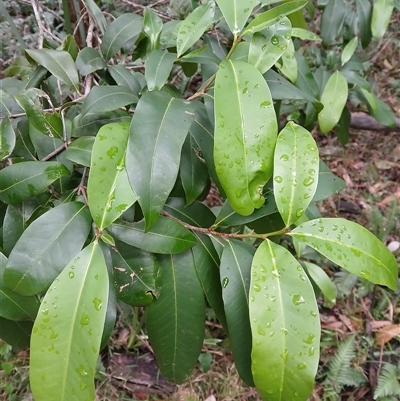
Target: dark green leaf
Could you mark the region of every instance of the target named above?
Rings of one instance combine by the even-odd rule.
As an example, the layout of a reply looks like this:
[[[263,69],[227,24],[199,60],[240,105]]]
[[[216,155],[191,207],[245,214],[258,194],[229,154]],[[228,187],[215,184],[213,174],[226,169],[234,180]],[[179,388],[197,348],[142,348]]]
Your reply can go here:
[[[174,53],[170,53],[167,51],[153,50],[149,55],[145,63],[145,76],[147,83],[148,91],[159,90],[163,87],[167,80],[171,72],[176,56]]]
[[[127,68],[122,65],[117,65],[108,67],[108,71],[112,77],[119,86],[129,87],[132,91],[134,95],[138,97],[142,89],[146,84],[145,77],[141,73],[137,72],[131,73]]]
[[[84,47],[79,53],[76,60],[76,66],[80,74],[84,76],[94,72],[98,70],[106,68],[107,66],[103,58],[98,50],[88,47]]]
[[[11,321],[0,317],[0,338],[13,347],[13,350],[17,350],[24,349],[29,347],[30,341],[30,337],[33,326],[33,322],[29,321],[20,321],[22,322],[15,321]]]
[[[152,51],[158,48],[159,44],[161,31],[163,30],[163,22],[161,18],[156,14],[148,8],[145,8],[143,14],[144,18],[143,27],[143,31],[149,38]]]
[[[95,139],[95,137],[82,136],[70,144],[65,152],[65,157],[69,160],[86,167],[90,167],[92,150]]]
[[[343,110],[342,114],[338,123],[335,129],[335,133],[339,141],[342,145],[346,145],[348,143],[349,139],[349,132],[351,120],[351,114],[347,107],[346,106]]]
[[[73,60],[76,60],[79,50],[79,48],[73,36],[71,35],[67,35],[66,37],[59,48],[60,50],[64,50],[68,52],[71,56]]]
[[[319,88],[317,82],[316,82],[312,73],[304,56],[297,52],[296,51],[295,56],[298,66],[298,78],[296,82],[296,86],[302,91],[308,95],[315,98],[319,98]]]
[[[340,37],[343,27],[344,21],[346,14],[346,7],[343,0],[329,0],[329,1],[323,12],[321,20],[321,31],[320,35],[323,41],[323,45],[327,46],[331,45],[335,43],[338,37]]]
[[[362,47],[365,48],[368,46],[372,38],[371,26],[372,10],[372,6],[370,1],[360,0],[356,0],[357,13],[360,36]]]
[[[9,119],[6,117],[1,121],[0,126],[0,161],[4,160],[10,156],[15,146],[16,140],[15,132]]]
[[[333,174],[325,163],[320,159],[319,166],[319,171],[318,184],[316,192],[312,201],[315,202],[328,198],[329,196],[337,194],[346,187],[345,183],[342,179],[338,177]]]
[[[206,64],[210,68],[210,64],[215,64],[215,68],[217,69],[217,65],[219,64],[220,60],[213,52],[211,47],[209,45],[205,45],[191,52],[184,55],[180,59],[182,63],[186,61],[194,63]]]
[[[102,34],[104,34],[105,31],[107,27],[107,23],[104,15],[100,8],[97,5],[94,0],[85,0],[85,7],[87,7],[90,12],[95,20]]]
[[[312,279],[322,292],[324,296],[329,302],[334,303],[336,302],[336,288],[333,282],[321,267],[309,262],[303,262],[311,279]]]

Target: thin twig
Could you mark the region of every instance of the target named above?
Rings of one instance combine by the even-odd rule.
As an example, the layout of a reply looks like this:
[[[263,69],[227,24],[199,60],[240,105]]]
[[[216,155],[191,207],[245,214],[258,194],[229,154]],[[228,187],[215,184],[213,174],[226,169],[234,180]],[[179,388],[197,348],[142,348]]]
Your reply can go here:
[[[68,144],[66,143],[64,143],[61,145],[53,151],[41,159],[41,161],[46,161],[52,158],[60,153],[64,150],[67,149]]]
[[[122,2],[123,2],[141,10],[144,11],[147,7],[129,0],[122,0]],[[161,18],[165,19],[166,20],[172,20],[172,18],[166,14],[154,9],[152,9],[153,12]],[[153,6],[154,8],[154,5]]]
[[[62,43],[62,41],[49,30],[51,29],[46,28],[43,23],[40,16],[43,12],[40,3],[35,0],[31,0],[31,4],[33,9],[36,21],[38,25],[39,30],[38,47],[39,49],[43,48],[44,34],[46,34],[58,43]]]
[[[78,195],[82,195],[84,199],[86,204],[88,204],[88,201],[86,191],[86,187],[84,186],[84,182],[86,178],[87,171],[87,167],[84,167],[84,169],[80,183],[76,190]]]

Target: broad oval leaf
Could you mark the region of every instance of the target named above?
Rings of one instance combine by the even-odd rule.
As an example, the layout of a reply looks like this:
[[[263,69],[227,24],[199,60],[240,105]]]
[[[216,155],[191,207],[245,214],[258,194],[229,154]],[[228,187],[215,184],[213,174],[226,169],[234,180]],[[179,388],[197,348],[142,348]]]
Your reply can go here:
[[[75,91],[79,92],[79,79],[77,70],[73,59],[69,53],[61,50],[45,49],[31,49],[25,51],[28,55],[40,65],[47,69],[51,74],[71,88],[75,89]]]
[[[307,272],[310,277],[315,283],[321,291],[324,296],[329,302],[334,303],[336,302],[336,291],[337,293],[336,287],[334,283],[321,267],[310,262],[302,262],[306,268]]]
[[[274,177],[273,181],[274,193],[276,204],[286,226],[288,227],[296,221],[302,216],[314,197],[318,185],[319,163],[319,155],[318,148],[311,134],[304,128],[290,121],[283,130],[279,133],[274,156]]]
[[[242,30],[255,6],[258,4],[259,0],[216,0],[216,2],[222,12],[225,19],[230,29],[235,36]]]
[[[151,47],[152,50],[157,49],[159,45],[160,37],[161,33],[163,29],[163,23],[162,19],[149,8],[145,8],[143,14],[144,18],[143,25],[143,31],[148,37],[150,41]]]
[[[38,400],[50,400],[69,401],[75,399],[94,400],[94,378],[107,307],[109,286],[108,272],[102,252],[97,242],[89,245],[74,258],[70,262],[55,280],[43,299],[39,313],[34,324],[31,341],[30,366],[30,383],[34,397]]]
[[[14,130],[10,121],[8,117],[5,117],[0,124],[0,161],[4,160],[10,156],[15,146],[16,140],[16,136]]]
[[[251,352],[252,342],[249,315],[249,298],[250,272],[253,255],[244,248],[240,243],[233,241],[226,241],[222,252],[220,268],[220,274],[222,289],[222,293],[231,347],[237,371],[244,382],[250,386],[254,386],[251,370]]]
[[[120,16],[109,25],[106,30],[101,45],[101,50],[106,60],[108,60],[113,57],[122,46],[127,42],[133,39],[139,35],[142,29],[143,21],[142,17],[133,13],[125,13]]]
[[[157,360],[158,366],[163,374],[167,379],[176,383],[182,383],[189,377],[197,361],[203,343],[205,323],[205,305],[203,291],[195,271],[192,252],[190,251],[177,255],[166,255],[160,258],[163,277],[163,283],[161,295],[149,305],[146,318],[146,324],[147,332]]]
[[[348,85],[345,77],[338,71],[332,74],[327,83],[321,96],[321,101],[325,108],[318,114],[318,121],[322,133],[327,133],[334,128],[339,121],[347,100],[348,94]]]
[[[397,284],[398,268],[396,259],[383,243],[365,228],[353,222],[339,218],[322,218],[324,219],[313,220],[302,224],[292,231],[290,235],[294,237],[299,241],[313,248],[330,260],[350,272],[375,284],[385,285],[392,289],[397,289]]]
[[[277,132],[277,121],[269,89],[261,73],[253,66],[245,62],[228,60],[221,63],[216,77],[215,90],[215,125],[214,156],[217,174],[224,190],[233,209],[238,213],[244,215],[249,215],[264,204],[264,198],[262,194],[263,187],[272,175],[273,155]]]
[[[129,123],[111,123],[102,127],[97,134],[92,150],[91,165],[87,186],[88,204],[93,219],[100,231],[107,227],[126,211],[130,207],[136,202],[136,196],[132,190],[129,182],[125,168],[125,156],[129,133]]]
[[[329,1],[323,12],[321,19],[321,31],[320,35],[323,41],[323,46],[328,46],[334,44],[337,39],[341,35],[343,28],[345,18],[346,14],[346,7],[343,0],[329,0]]]
[[[6,203],[18,203],[24,200],[35,196],[45,191],[53,182],[62,177],[70,174],[69,170],[62,164],[57,162],[28,161],[10,165],[0,171],[0,200]]]
[[[107,230],[115,238],[128,244],[149,252],[164,254],[180,253],[190,248],[196,244],[196,239],[193,234],[177,222],[171,219],[160,216],[157,221],[149,231],[145,232],[145,223],[143,220],[136,223],[130,223],[119,221],[111,225]]]
[[[215,9],[215,3],[212,1],[207,3],[203,4],[198,7],[191,13],[179,25],[177,37],[177,48],[178,58],[197,42],[212,22],[214,17]]]
[[[178,173],[182,147],[194,117],[192,106],[186,101],[174,98],[169,93],[158,91],[146,92],[139,101],[131,123],[126,162],[126,167],[130,183],[137,196],[146,221],[146,230],[150,229],[157,220],[168,196],[174,186]]]
[[[90,167],[91,161],[92,150],[95,139],[95,137],[91,136],[82,136],[70,144],[65,152],[65,157],[69,160],[86,167]]]
[[[312,391],[319,360],[319,350],[320,326],[318,308],[312,286],[306,274],[299,263],[285,248],[267,240],[260,245],[255,253],[251,269],[250,302],[249,310],[253,344],[251,356],[252,360],[252,371],[256,387],[263,398],[270,401],[292,400],[296,399],[306,400]]]
[[[94,72],[98,70],[106,68],[107,66],[102,56],[98,50],[88,47],[84,47],[78,54],[76,61],[76,66],[80,74],[84,76]]]
[[[394,5],[394,0],[378,0],[374,1],[372,14],[371,25],[372,36],[376,39],[382,38],[385,33],[390,22],[390,19],[393,11]]]
[[[168,79],[172,69],[176,56],[174,53],[170,53],[167,51],[153,50],[149,55],[145,63],[145,77],[147,82],[147,86],[149,91],[160,90],[164,85]]]
[[[342,66],[348,62],[351,58],[356,50],[358,45],[358,37],[356,36],[353,38],[348,42],[343,50],[341,57],[341,62]]]
[[[47,212],[34,221],[24,232],[10,254],[4,274],[4,281],[12,290],[26,296],[40,293],[46,290],[55,278],[72,258],[79,253],[87,238],[91,227],[91,221],[89,212],[86,206],[79,202],[70,202],[61,205]]]

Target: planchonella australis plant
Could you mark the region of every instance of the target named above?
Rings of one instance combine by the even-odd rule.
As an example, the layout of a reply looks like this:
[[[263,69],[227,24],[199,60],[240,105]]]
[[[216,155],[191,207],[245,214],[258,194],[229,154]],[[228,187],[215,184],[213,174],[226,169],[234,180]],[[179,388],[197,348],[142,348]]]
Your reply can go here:
[[[97,356],[110,337],[115,321],[117,301],[146,308],[146,330],[162,374],[169,380],[181,384],[191,373],[203,345],[206,304],[211,307],[228,335],[237,370],[246,384],[256,387],[264,401],[305,401],[311,394],[319,360],[320,322],[313,284],[333,300],[329,277],[306,256],[310,248],[348,271],[375,283],[396,289],[398,272],[396,260],[386,247],[365,228],[341,218],[321,218],[313,204],[344,188],[320,159],[317,145],[306,127],[317,120],[323,133],[345,124],[348,90],[358,90],[356,72],[345,68],[348,62],[357,65],[354,40],[338,64],[331,60],[314,78],[304,56],[303,40],[319,40],[315,34],[306,30],[302,10],[307,0],[274,1],[242,0],[191,1],[192,10],[184,19],[165,22],[149,7],[142,14],[124,13],[109,24],[94,1],[84,1],[90,22],[85,47],[79,48],[71,34],[59,45],[45,41],[43,48],[29,50],[4,72],[9,76],[2,80],[0,201],[1,231],[0,315],[1,337],[15,347],[30,345],[30,384],[35,401],[93,401]],[[211,210],[203,201],[212,180],[225,202],[220,209]],[[360,7],[361,40],[369,41],[372,7]],[[327,7],[335,25],[345,18],[343,0],[329,0]],[[280,129],[284,107],[298,116]],[[201,87],[191,95],[186,94],[193,77],[201,77]],[[388,26],[376,16],[371,21],[376,35]],[[328,47],[336,36],[325,26],[322,36]],[[371,103],[374,95],[361,88]],[[376,102],[376,116],[383,103]]]

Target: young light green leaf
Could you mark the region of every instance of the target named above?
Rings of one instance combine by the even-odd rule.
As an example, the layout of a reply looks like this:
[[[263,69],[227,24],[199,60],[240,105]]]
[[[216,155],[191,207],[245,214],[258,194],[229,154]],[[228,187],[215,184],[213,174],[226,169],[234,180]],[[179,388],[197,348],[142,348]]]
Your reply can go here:
[[[174,62],[176,58],[176,54],[165,51],[157,50],[153,50],[149,55],[145,63],[145,76],[147,83],[148,91],[159,90],[163,87],[167,80],[171,72]]]
[[[41,66],[47,69],[51,74],[71,88],[75,89],[76,92],[79,92],[79,79],[74,60],[68,52],[60,50],[46,49],[26,49],[26,53]]]
[[[69,170],[62,164],[57,162],[26,161],[10,165],[4,168],[0,171],[0,200],[6,203],[18,203],[24,200],[35,196],[45,191],[53,182],[62,177],[70,174]]]
[[[385,33],[390,22],[390,19],[393,11],[394,5],[394,0],[376,0],[373,4],[373,9],[372,13],[371,26],[372,35],[374,39],[378,39],[382,38]]]
[[[320,35],[323,41],[323,46],[328,46],[334,43],[341,34],[343,27],[346,14],[346,7],[343,0],[329,0],[329,1],[323,12],[321,20],[321,31]]]
[[[398,269],[396,259],[386,246],[369,231],[365,228],[353,222],[339,218],[323,218],[302,224],[292,231],[290,235],[316,250],[330,260],[348,271],[361,277],[375,284],[385,285],[392,289],[397,289],[397,281]]]
[[[84,47],[79,53],[76,59],[76,66],[80,74],[84,76],[94,72],[98,70],[106,68],[107,66],[102,56],[98,50],[88,47]]]
[[[82,136],[70,144],[65,152],[65,157],[69,160],[86,167],[90,167],[91,161],[92,150],[95,139],[95,137],[91,136]]]
[[[215,3],[212,1],[201,5],[188,15],[185,20],[180,23],[177,36],[177,48],[178,58],[197,42],[206,30],[211,24],[213,20],[215,11]]]
[[[94,242],[88,246],[75,257],[70,262],[55,280],[43,299],[39,313],[34,325],[31,341],[30,366],[30,382],[33,395],[38,400],[48,401],[52,400],[69,401],[77,397],[90,400],[94,399],[94,378],[102,334],[104,326],[109,287],[109,282],[107,269],[103,255],[98,243]]]
[[[321,101],[325,108],[318,114],[318,121],[322,133],[327,133],[335,127],[339,120],[346,103],[348,95],[348,85],[345,77],[338,71],[337,71],[331,75],[324,89],[321,97]]]
[[[283,17],[280,21],[268,27],[261,32],[257,32],[253,35],[251,40],[248,58],[248,62],[254,66],[263,74],[272,67],[287,49],[288,44],[291,40],[290,35],[292,27],[290,21],[287,17]]]
[[[314,197],[318,185],[319,163],[319,155],[318,148],[311,134],[304,128],[290,121],[278,136],[277,144],[275,149],[274,160],[273,186],[276,204],[285,224],[288,227],[295,222],[302,216]]]
[[[163,29],[163,22],[161,18],[150,9],[151,8],[145,7],[143,14],[144,18],[143,25],[143,31],[148,37],[150,41],[151,49],[152,50],[159,48],[160,36]]]
[[[348,42],[343,50],[341,57],[341,62],[342,66],[348,62],[353,55],[357,48],[358,44],[358,37],[356,36],[353,38]]]
[[[281,72],[284,75],[289,78],[292,83],[296,83],[298,74],[298,68],[297,61],[295,57],[295,50],[294,45],[292,40],[290,40],[286,49],[281,58],[275,65]]]
[[[319,36],[312,32],[298,27],[293,27],[292,30],[291,36],[299,38],[303,40],[316,41],[320,41],[322,40]]]
[[[160,216],[151,229],[145,232],[145,222],[142,220],[136,223],[130,223],[119,221],[111,225],[107,230],[114,238],[128,244],[152,253],[169,254],[179,253],[189,249],[196,244],[196,239],[193,234],[177,222],[171,219]]]
[[[9,157],[15,147],[16,139],[15,133],[11,123],[8,117],[5,117],[0,124],[0,161],[2,161]]]
[[[12,290],[26,296],[34,295],[45,291],[70,260],[80,252],[88,236],[91,226],[90,214],[86,206],[79,202],[68,202],[48,211],[32,222],[22,235],[10,254],[4,274],[4,281]]]
[[[274,24],[281,21],[283,17],[303,8],[307,4],[307,0],[295,0],[291,1],[285,1],[284,3],[272,8],[257,16],[249,23],[242,34],[242,36],[255,33],[261,31]]]
[[[244,382],[250,386],[254,386],[251,370],[251,349],[252,343],[249,316],[249,296],[250,274],[251,265],[253,256],[240,243],[233,241],[225,241],[220,266],[220,276],[222,287],[222,294],[227,322],[230,342],[233,355],[237,371]]]
[[[127,42],[139,36],[142,29],[143,21],[142,17],[133,13],[125,13],[120,16],[109,25],[106,30],[101,45],[101,51],[106,59],[107,60],[113,57],[122,46]]]
[[[100,231],[107,227],[125,212],[125,211],[135,203],[137,198],[131,188],[125,168],[125,158],[129,132],[129,123],[110,123],[102,127],[97,134],[93,147],[91,161],[91,166],[87,185],[88,205],[94,221]]]
[[[126,166],[130,183],[137,196],[146,221],[146,230],[150,229],[157,220],[168,196],[174,186],[178,173],[182,146],[194,118],[194,113],[191,104],[180,99],[173,98],[169,93],[158,91],[146,92],[139,101],[131,124],[126,161]]]
[[[306,274],[299,263],[285,248],[266,239],[258,248],[255,254],[251,268],[250,301],[249,309],[252,338],[252,371],[256,387],[263,398],[270,401],[293,400],[293,399],[306,400],[312,391],[319,360],[319,348],[320,328],[318,308],[312,286]]]
[[[151,343],[161,372],[167,379],[176,383],[183,383],[191,373],[197,361],[203,343],[205,322],[205,309],[204,294],[196,273],[192,252],[188,251],[177,255],[166,255],[160,259],[163,277],[163,287],[159,298],[155,300],[149,305],[146,318],[146,328]]]
[[[308,274],[322,292],[327,301],[331,303],[335,303],[337,294],[336,293],[336,288],[334,283],[321,267],[318,266],[313,263],[309,262],[303,262],[307,270]]]
[[[368,1],[360,0],[356,0],[357,15],[358,17],[359,31],[362,47],[365,48],[368,46],[372,38],[371,26],[372,10],[372,4]]]
[[[216,0],[216,2],[222,12],[225,19],[230,29],[235,36],[240,33],[247,21],[253,9],[259,1],[257,0]],[[244,35],[245,33],[241,34]]]
[[[276,141],[277,129],[277,122],[269,89],[260,72],[250,64],[240,61],[232,61],[228,60],[222,62],[216,77],[215,88],[215,126],[214,157],[217,174],[232,207],[238,213],[244,215],[250,215],[254,209],[262,206],[265,200],[262,194],[263,187],[272,175],[273,153]]]

